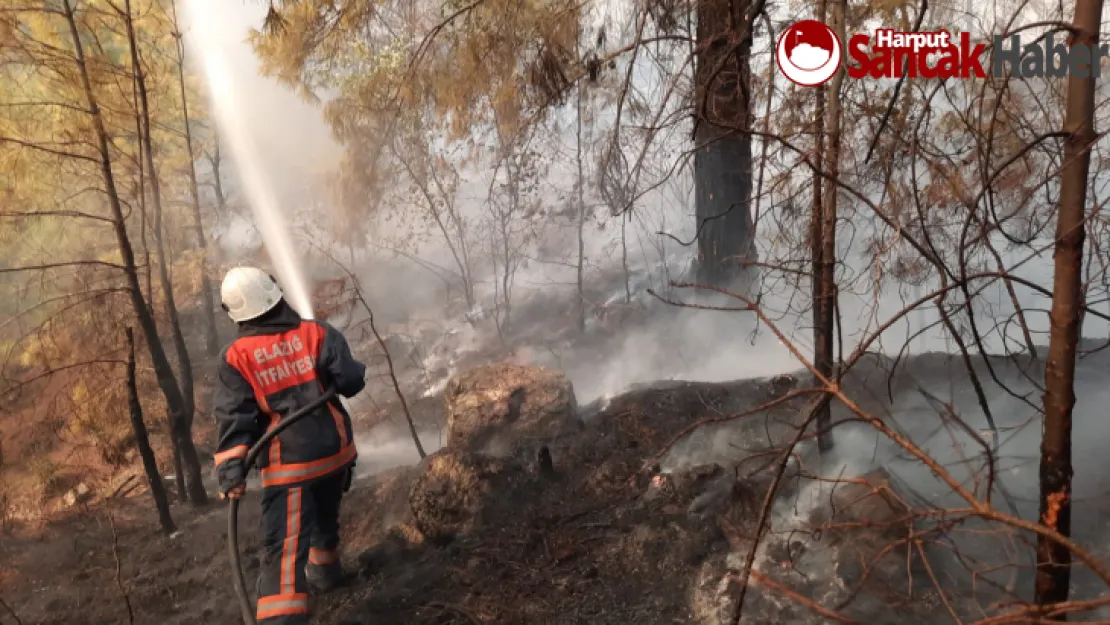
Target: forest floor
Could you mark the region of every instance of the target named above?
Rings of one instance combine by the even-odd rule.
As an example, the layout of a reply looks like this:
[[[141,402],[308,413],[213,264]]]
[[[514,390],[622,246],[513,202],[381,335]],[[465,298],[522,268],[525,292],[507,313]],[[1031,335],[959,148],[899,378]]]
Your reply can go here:
[[[724,420],[788,392],[781,379],[753,379],[722,383],[664,381],[638,385],[618,396],[581,407],[585,428],[552,441],[553,478],[520,467],[498,483],[476,526],[447,545],[427,543],[415,528],[408,493],[425,466],[417,463],[398,405],[390,397],[388,376],[377,362],[372,397],[354,410],[360,417],[360,476],[345,499],[342,512],[343,558],[355,580],[348,587],[313,599],[314,623],[334,625],[519,625],[729,623],[736,591],[735,576],[751,546],[778,450],[792,438],[809,398],[800,397],[737,420]],[[200,511],[178,504],[172,509],[180,531],[171,537],[160,533],[148,494],[59,508],[42,523],[7,525],[0,534],[0,625],[57,625],[238,623],[239,616],[226,549],[226,505],[216,500]],[[938,593],[935,587],[973,586],[965,574],[927,571],[902,548],[895,568],[871,567],[846,550],[853,542],[877,559],[876,545],[899,541],[872,527],[866,540],[821,539],[819,531],[806,536],[788,528],[774,531],[757,553],[761,580],[747,591],[744,623],[824,624],[825,616],[774,588],[786,587],[867,625],[933,624],[949,602],[966,617],[998,594],[971,599]],[[844,384],[850,395],[883,419],[898,413],[910,436],[939,457],[947,454],[936,407],[923,401],[918,383],[970,415],[977,401],[957,358],[931,354],[910,359],[915,378],[887,376],[886,363],[866,362]],[[1077,434],[1077,468],[1087,499],[1076,498],[1075,531],[1084,544],[1107,544],[1110,502],[1103,470],[1078,467],[1110,440],[1101,430]],[[439,346],[454,358],[420,374],[420,380],[435,380],[483,361],[534,360],[526,355],[466,351],[462,337]],[[446,424],[440,396],[410,397],[410,407],[430,453],[438,448]],[[258,492],[251,492],[241,508],[240,536],[249,587],[258,567]],[[865,469],[903,462],[895,454],[877,463],[873,440],[845,430],[838,442],[839,458],[858,456]],[[1008,440],[1021,435],[1018,416],[1030,412],[1006,393],[989,384],[991,404]],[[1080,366],[1081,404],[1102,406],[1106,357]],[[781,485],[776,515],[797,516],[807,487],[795,471]],[[730,473],[731,492],[724,505],[709,496],[721,477],[713,464]],[[1017,501],[1036,517],[1035,490],[1018,488]],[[1029,375],[997,361],[994,371],[1012,381]],[[806,442],[799,456],[819,472],[823,469]],[[374,338],[364,336],[351,341],[360,354]],[[210,378],[198,376],[198,396],[207,396]],[[1020,480],[1027,488],[1036,472],[1023,467]],[[1030,576],[1023,573],[1016,592],[1023,597]],[[403,385],[411,389],[418,377],[409,370]],[[612,346],[591,338],[599,354]],[[974,539],[996,552],[995,544],[979,537]],[[615,326],[627,332],[629,323],[617,318]],[[696,423],[705,425],[676,443]],[[210,457],[201,431],[200,452]],[[966,461],[948,456],[954,466]]]
[[[661,389],[638,391],[614,400],[581,433],[551,445],[557,476],[510,494],[486,518],[492,520],[447,546],[434,546],[412,537],[407,492],[420,467],[401,467],[358,480],[343,503],[343,528],[345,565],[360,577],[357,582],[317,601],[315,622],[395,624],[446,623],[687,623],[692,568],[712,550],[728,551],[724,534],[691,530],[682,502],[660,499],[645,503],[642,484],[628,482],[680,431],[695,422],[769,397],[776,391],[766,382],[746,382],[729,385],[670,383]],[[199,513],[175,507],[180,533],[170,538],[160,533],[147,501],[130,499],[98,504],[76,515],[50,523],[37,533],[5,537],[0,546],[2,598],[25,624],[184,623],[235,623],[238,615],[227,558],[225,505],[216,502]],[[245,499],[240,523],[248,580],[257,568],[258,493]]]
[[[415,528],[408,495],[424,465],[399,466],[357,480],[343,503],[343,562],[354,578],[349,586],[313,600],[313,623],[338,625],[613,624],[723,624],[734,607],[735,577],[750,546],[775,459],[769,452],[789,438],[805,410],[800,397],[736,421],[706,424],[676,443],[676,437],[697,423],[718,421],[785,394],[795,383],[781,378],[716,384],[672,382],[643,385],[608,401],[582,407],[585,427],[550,443],[556,475],[546,477],[524,466],[510,472],[483,506],[480,523],[448,544],[427,543]],[[0,539],[0,623],[55,625],[238,623],[238,613],[226,550],[226,507],[218,501],[198,512],[175,506],[180,532],[169,538],[159,532],[149,502],[141,497],[99,503],[33,531],[16,531]],[[827,606],[840,605],[842,617],[870,625],[934,624],[948,600],[964,616],[975,614],[971,597],[956,596],[955,587],[971,587],[968,578],[942,571],[939,558],[928,575],[902,550],[886,568],[874,562],[874,574],[861,573],[860,555],[884,530],[873,529],[872,535],[842,539],[779,533],[767,537],[755,564],[759,576],[746,595],[744,623],[829,623],[805,601],[782,594],[782,586]],[[247,579],[253,581],[258,561],[258,493],[249,494],[243,505],[240,525]],[[728,503],[709,512],[695,512],[720,476],[712,470],[715,463],[736,471]],[[800,506],[804,486],[796,473],[785,478],[780,495],[787,508]],[[917,376],[948,376],[942,356],[918,358]],[[1080,510],[1081,518],[1104,518],[1106,497]],[[865,366],[853,384],[902,393],[868,376]],[[434,403],[423,402],[422,419],[435,419]],[[976,606],[999,599],[981,591]],[[1083,540],[1094,539],[1089,523]],[[949,592],[937,593],[937,578]]]

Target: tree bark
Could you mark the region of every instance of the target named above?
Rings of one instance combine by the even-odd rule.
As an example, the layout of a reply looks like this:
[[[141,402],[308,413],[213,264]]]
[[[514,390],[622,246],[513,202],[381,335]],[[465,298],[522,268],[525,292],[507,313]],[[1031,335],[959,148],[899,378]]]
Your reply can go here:
[[[183,417],[188,449],[180,446],[176,453],[175,466],[179,466],[178,474],[178,487],[187,491],[178,493],[195,505],[203,505],[208,499],[202,480],[200,463],[192,440],[191,432],[195,408],[193,376],[191,362],[174,297],[167,256],[165,249],[160,180],[154,163],[148,95],[133,24],[130,0],[125,3],[125,18],[135,79],[139,90],[141,115],[143,120],[142,138],[154,212],[153,228],[160,281],[178,362],[181,384],[179,388],[182,401]]]
[[[202,218],[191,131],[184,70],[184,43],[178,24],[176,2],[171,0],[174,35],[177,40],[177,56],[178,76],[182,107],[182,115],[187,152],[188,168],[192,206],[193,227],[197,246],[201,254],[200,269],[200,285],[203,309],[202,320],[204,325],[206,352],[210,357],[219,354],[219,344],[216,326],[215,309],[212,284],[208,272],[207,245]]]
[[[1082,266],[1085,235],[1085,209],[1091,146],[1096,138],[1094,126],[1095,78],[1078,76],[1073,72],[1068,79],[1064,130],[1070,134],[1065,143],[1055,241],[1053,298],[1050,316],[1050,339],[1045,373],[1044,428],[1040,460],[1040,521],[1047,527],[1065,536],[1070,536],[1072,481],[1072,413],[1075,403],[1074,378],[1082,300]],[[1038,536],[1036,551],[1037,567],[1034,602],[1042,606],[1067,601],[1069,595],[1071,554],[1066,548],[1043,536]],[[1071,45],[1097,46],[1103,0],[1076,0],[1073,24],[1076,32]]]
[[[147,227],[147,215],[145,169],[142,164],[143,160],[142,133],[142,126],[137,82],[132,80],[132,94],[135,111],[136,142],[138,147],[138,190],[136,198],[139,206],[140,216],[140,242],[146,267],[145,277],[146,281],[146,301],[153,316],[152,304],[153,300],[153,287],[151,257],[149,246],[146,239]]]
[[[168,535],[176,532],[176,527],[171,515],[169,502],[153,450],[150,444],[137,389],[135,347],[132,327],[125,330],[128,348],[127,377],[128,395],[131,425],[147,477],[163,531]]]
[[[818,320],[816,324],[815,366],[819,372],[829,380],[836,380],[834,347],[835,317],[837,290],[835,279],[837,209],[840,149],[841,145],[841,103],[840,96],[845,70],[842,63],[842,68],[834,76],[827,94],[828,144],[827,160],[828,178],[822,180],[826,186],[821,198],[820,251],[819,260],[816,264],[818,284],[815,311]],[[817,446],[821,452],[831,450],[833,446],[831,431],[831,399],[827,394],[822,401],[815,422],[819,433]],[[846,0],[834,0],[830,18],[831,26],[842,41],[846,41],[845,28]]]
[[[166,402],[171,421],[171,436],[187,459],[191,454],[192,464],[197,468],[197,482],[199,485],[199,461],[189,433],[189,428],[185,418],[185,404],[168,358],[160,342],[154,320],[141,291],[133,248],[127,232],[126,223],[114,176],[109,148],[108,136],[90,80],[84,52],[71,0],[63,0],[64,13],[67,20],[74,49],[75,61],[96,137],[101,173],[113,218],[114,229],[135,314],[146,339],[156,377]],[[207,498],[201,485],[202,502]]]
[[[586,211],[584,199],[584,185],[585,185],[582,148],[582,112],[584,81],[579,81],[577,85],[576,118],[577,205],[577,264],[576,268],[578,307],[578,323],[579,331],[584,331],[586,326],[586,304],[584,290],[584,232],[586,217]],[[578,32],[579,40],[582,34]]]
[[[752,185],[751,140],[751,72],[749,62],[752,44],[751,27],[746,23],[749,0],[702,0],[697,7],[695,82],[695,150],[694,161],[696,226],[698,230],[698,280],[724,287],[731,285],[740,275],[740,263],[749,256],[751,245],[750,197]],[[730,56],[731,36],[744,31],[749,33]]]
[[[628,255],[626,226],[630,219],[632,213],[628,212],[620,215],[621,223],[621,241],[622,263],[625,293],[625,304],[631,304],[630,269],[628,259]]]
[[[216,198],[217,205],[217,209],[221,219],[229,219],[228,210],[227,197],[223,188],[221,169],[222,159],[219,138],[217,135],[213,151],[209,156],[209,160],[212,171],[213,185],[214,194]]]
[[[824,325],[825,317],[822,310],[825,300],[822,296],[822,272],[824,248],[823,225],[823,189],[825,181],[821,173],[824,169],[827,89],[826,85],[820,85],[815,90],[814,172],[812,184],[812,195],[809,240],[811,251],[811,292],[812,296],[814,364],[823,372],[820,368],[825,341],[826,329]],[[819,433],[831,418],[830,402],[822,399],[816,410],[820,413],[815,422]],[[819,0],[816,12],[816,19],[822,23],[827,23],[827,0]],[[822,443],[819,437],[819,448]]]

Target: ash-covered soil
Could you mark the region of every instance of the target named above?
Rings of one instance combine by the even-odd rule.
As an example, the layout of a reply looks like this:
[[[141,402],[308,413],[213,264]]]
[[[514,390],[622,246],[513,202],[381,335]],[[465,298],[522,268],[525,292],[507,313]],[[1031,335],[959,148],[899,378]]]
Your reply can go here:
[[[445,545],[427,542],[413,529],[408,492],[422,467],[403,467],[357,481],[343,505],[346,566],[359,576],[349,587],[316,600],[314,623],[448,623],[688,623],[692,588],[699,562],[728,550],[728,540],[711,518],[695,519],[686,513],[693,491],[647,499],[645,478],[634,479],[678,433],[691,424],[754,405],[782,391],[763,381],[729,384],[670,383],[658,389],[636,391],[612,400],[604,410],[586,406],[586,428],[549,445],[556,474],[544,477],[523,462],[505,492],[491,500],[475,530]],[[227,560],[225,507],[218,503],[199,515],[175,507],[181,533],[171,539],[160,535],[144,500],[132,500],[91,508],[80,515],[51,524],[41,535],[5,537],[0,552],[4,572],[2,597],[25,623],[72,625],[128,622],[128,600],[136,623],[236,623],[238,616]],[[244,502],[240,526],[249,580],[257,569],[257,492]]]
[[[740,419],[727,418],[800,388],[799,380],[780,378],[718,384],[673,382],[641,387],[608,401],[582,407],[583,428],[548,443],[554,474],[545,473],[532,452],[502,455],[467,530],[450,540],[428,540],[413,515],[409,493],[428,463],[396,468],[357,481],[345,501],[343,513],[344,558],[354,578],[348,587],[314,599],[314,623],[338,625],[561,624],[661,625],[679,623],[710,625],[729,622],[737,593],[736,574],[752,544],[764,498],[781,456],[775,451],[793,439],[811,398],[803,395]],[[147,500],[133,499],[97,506],[48,526],[40,535],[3,536],[0,546],[0,597],[25,624],[157,623],[161,625],[239,622],[226,551],[226,509],[218,502],[200,514],[174,508],[182,532],[171,538],[160,535]],[[814,509],[829,518],[853,507],[840,498],[812,504],[821,462],[807,441],[785,471],[768,536],[756,554],[757,579],[747,591],[743,623],[832,623],[809,599],[855,623],[938,623],[954,611],[966,618],[1003,594],[983,583],[974,598],[958,595],[968,576],[947,568],[943,550],[928,540],[905,540],[911,529],[897,501],[911,500],[896,481],[864,484],[854,499],[871,501],[855,522],[855,532],[805,529]],[[257,492],[242,505],[241,533],[249,581],[257,569]],[[865,367],[845,384],[879,388],[879,366]],[[885,513],[871,496],[878,492],[891,504]],[[704,421],[711,422],[676,442],[677,435]],[[895,395],[910,393],[902,382],[891,387]],[[0,605],[0,623],[15,622]],[[876,407],[883,403],[881,390],[873,392]]]

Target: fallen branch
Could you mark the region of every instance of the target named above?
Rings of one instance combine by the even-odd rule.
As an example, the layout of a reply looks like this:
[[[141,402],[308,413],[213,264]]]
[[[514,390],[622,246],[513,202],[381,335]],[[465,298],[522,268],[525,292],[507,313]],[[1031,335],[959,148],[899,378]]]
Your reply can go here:
[[[837,613],[822,606],[816,602],[776,582],[754,570],[750,571],[751,579],[757,583],[765,586],[785,595],[802,604],[826,618],[839,622],[854,625],[863,625],[863,624],[850,618]]]
[[[118,534],[115,527],[113,518],[110,512],[105,512],[112,532],[112,551],[115,562],[115,580],[126,607],[128,615],[128,624],[134,625],[134,613],[130,598],[124,586],[122,579],[122,566],[118,549]]]
[[[133,474],[123,481],[108,497],[109,499],[123,496],[130,492],[134,489],[129,489],[125,494],[124,490],[128,488],[137,479],[137,475]]]
[[[135,482],[117,494],[115,498],[125,498],[129,496],[140,488],[142,484],[138,482]]]
[[[936,576],[923,547],[922,548],[920,540],[914,540],[913,546],[920,556],[927,573],[943,604],[957,625],[963,625],[963,621],[959,617],[942,585]]]

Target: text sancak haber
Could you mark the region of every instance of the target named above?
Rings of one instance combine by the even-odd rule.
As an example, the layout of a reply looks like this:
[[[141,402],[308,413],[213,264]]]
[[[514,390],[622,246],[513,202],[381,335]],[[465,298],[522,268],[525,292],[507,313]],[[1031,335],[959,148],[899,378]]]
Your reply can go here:
[[[849,76],[854,79],[891,77],[956,78],[987,77],[983,56],[988,47],[985,43],[972,43],[970,33],[962,32],[955,38],[947,31],[923,32],[903,32],[890,29],[878,29],[873,37],[859,32],[849,39],[848,52],[850,59],[847,69]],[[1066,43],[1055,41],[1050,33],[1033,43],[1023,46],[1018,35],[1007,37],[997,36],[993,38],[991,72],[994,77],[1003,77],[1008,73],[1021,78],[1074,76],[1084,78],[1091,76],[1088,68],[1093,68],[1094,77],[1100,76],[1101,58],[1110,56],[1110,43],[1094,46],[1075,44],[1069,47]]]

